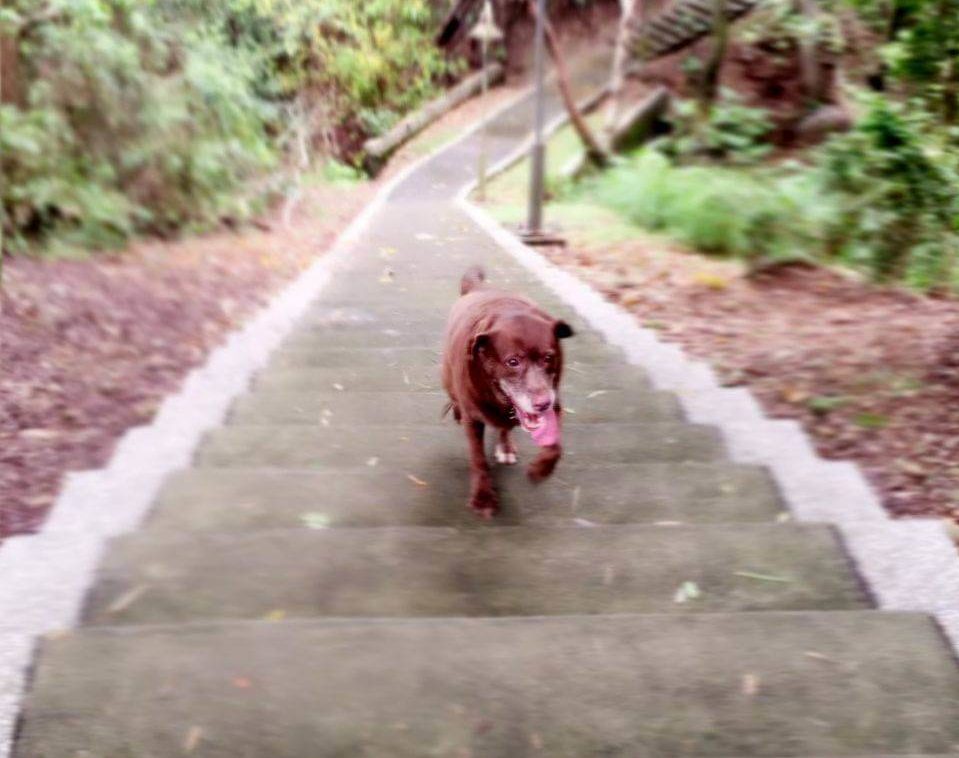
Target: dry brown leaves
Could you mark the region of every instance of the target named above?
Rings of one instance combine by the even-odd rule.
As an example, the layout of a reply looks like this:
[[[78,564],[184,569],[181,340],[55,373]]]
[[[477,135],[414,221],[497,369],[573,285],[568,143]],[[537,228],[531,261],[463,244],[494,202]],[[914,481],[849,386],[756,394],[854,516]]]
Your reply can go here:
[[[682,252],[651,240],[637,240],[624,245],[602,247],[577,245],[550,251],[551,259],[573,271],[634,313],[644,325],[659,330],[664,339],[681,343],[689,352],[711,362],[726,385],[749,385],[771,416],[798,419],[811,434],[821,455],[859,462],[892,514],[947,517],[959,522],[959,301],[924,297],[898,289],[878,287],[831,270],[788,266],[750,280],[736,264]]]

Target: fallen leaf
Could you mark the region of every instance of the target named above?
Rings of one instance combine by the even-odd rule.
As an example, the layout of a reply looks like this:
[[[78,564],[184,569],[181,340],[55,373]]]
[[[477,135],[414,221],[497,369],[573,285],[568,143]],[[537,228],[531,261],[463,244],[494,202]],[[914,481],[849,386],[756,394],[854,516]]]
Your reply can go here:
[[[263,618],[267,621],[271,621],[275,622],[284,620],[286,617],[286,611],[281,609],[275,609],[266,614]]]
[[[370,467],[374,467],[378,465],[379,457],[373,456],[366,460],[366,465]]]
[[[748,673],[743,675],[742,680],[742,691],[745,696],[755,696],[759,690],[759,678],[754,674]]]
[[[781,391],[782,398],[787,402],[793,404],[798,404],[806,401],[809,396],[808,393],[800,388],[792,387],[784,387]]]
[[[793,580],[789,578],[747,571],[737,571],[732,573],[737,576],[754,579],[762,581],[781,583],[791,583]]]
[[[854,423],[861,428],[874,430],[883,428],[888,425],[889,419],[886,415],[875,413],[865,412],[856,415],[853,419]]]
[[[807,407],[816,414],[821,415],[826,415],[832,411],[841,407],[848,402],[848,398],[841,396],[834,396],[823,395],[810,397],[806,402]]]
[[[310,529],[324,529],[329,527],[331,522],[330,518],[327,514],[319,512],[309,512],[301,515],[301,520],[304,526]]]
[[[714,290],[722,290],[728,287],[730,281],[722,276],[713,272],[705,271],[698,271],[693,274],[692,279],[693,283]]]
[[[232,682],[233,686],[239,689],[248,689],[252,687],[252,682],[248,678],[244,677],[235,677]]]
[[[119,596],[108,608],[107,611],[112,614],[119,613],[128,608],[149,589],[149,585],[145,584],[140,584]]]
[[[586,395],[587,399],[591,399],[608,393],[608,390],[598,390],[590,392]]]
[[[674,602],[681,604],[690,600],[694,600],[701,597],[701,592],[697,583],[690,581],[684,581],[676,591],[673,598]]]
[[[197,726],[192,726],[187,733],[183,743],[183,748],[184,752],[189,753],[193,752],[199,744],[203,731],[201,727]]]
[[[407,478],[412,482],[418,486],[423,487],[427,487],[429,483],[421,479],[410,473],[411,474],[407,474]]]
[[[55,430],[39,428],[29,428],[18,431],[18,436],[25,439],[42,440],[46,440],[55,438],[59,436],[59,432]]]

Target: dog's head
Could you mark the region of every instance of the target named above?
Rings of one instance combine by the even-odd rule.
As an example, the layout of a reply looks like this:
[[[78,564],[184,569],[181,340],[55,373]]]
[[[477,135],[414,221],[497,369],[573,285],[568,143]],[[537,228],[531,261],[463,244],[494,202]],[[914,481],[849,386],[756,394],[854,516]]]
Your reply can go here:
[[[488,330],[474,335],[469,345],[469,358],[475,367],[484,374],[493,390],[510,404],[520,424],[540,444],[556,444],[559,432],[555,409],[557,398],[556,390],[561,375],[563,358],[560,340],[572,336],[574,332],[567,323],[535,313],[517,313],[498,318]]]

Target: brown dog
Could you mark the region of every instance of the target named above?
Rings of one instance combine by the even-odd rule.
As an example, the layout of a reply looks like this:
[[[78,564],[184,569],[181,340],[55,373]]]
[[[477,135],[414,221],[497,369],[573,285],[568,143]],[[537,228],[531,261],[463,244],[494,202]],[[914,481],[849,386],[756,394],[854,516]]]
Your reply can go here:
[[[485,425],[490,424],[499,430],[500,438],[496,448],[497,462],[516,464],[516,450],[508,434],[517,425],[528,431],[542,450],[526,471],[533,481],[540,481],[551,474],[561,456],[561,408],[558,391],[564,361],[559,340],[573,335],[569,325],[548,315],[526,297],[485,288],[483,270],[475,266],[467,271],[461,282],[461,297],[452,308],[446,328],[442,367],[442,379],[455,419],[464,426],[470,449],[470,507],[486,519],[498,511],[498,502],[491,480],[484,445]]]

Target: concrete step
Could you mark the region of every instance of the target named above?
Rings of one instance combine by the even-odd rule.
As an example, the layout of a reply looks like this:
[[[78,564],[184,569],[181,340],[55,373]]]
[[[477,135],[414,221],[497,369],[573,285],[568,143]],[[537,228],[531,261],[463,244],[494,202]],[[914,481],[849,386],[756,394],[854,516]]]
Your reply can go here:
[[[191,532],[294,528],[313,523],[329,527],[406,525],[476,527],[489,527],[465,507],[468,493],[466,454],[460,460],[421,471],[414,481],[407,469],[381,465],[334,471],[315,471],[264,469],[187,469],[168,479],[147,525],[148,530]],[[759,467],[708,463],[604,465],[593,463],[582,467],[563,463],[549,480],[536,486],[529,482],[521,466],[493,468],[501,504],[496,524],[566,525],[598,523],[700,523],[772,521],[783,512],[776,488],[767,471]]]
[[[193,535],[140,533],[112,541],[87,599],[82,623],[95,625],[179,623],[208,619],[256,619],[279,613],[284,617],[533,616],[576,614],[709,612],[866,608],[870,606],[831,528],[817,525],[736,524],[679,526],[508,527],[478,530],[418,527],[359,529],[308,529]],[[699,596],[676,598],[691,581]]]
[[[400,289],[442,293],[454,299],[460,295],[459,287],[466,268],[459,265],[442,267],[423,271],[422,265],[412,267],[413,259],[382,258],[364,267],[342,273],[324,289],[324,295],[334,298],[340,295],[352,295],[359,291],[365,290],[376,296]],[[515,267],[499,267],[498,270],[486,270],[486,286],[494,289],[524,294],[535,299],[536,295],[553,296],[540,279],[525,270]],[[420,263],[429,263],[428,259]]]
[[[43,641],[19,734],[15,758],[52,758],[197,755],[236,758],[321,758],[325,756],[596,756],[678,757],[867,756],[956,752],[959,740],[959,671],[935,623],[924,615],[851,611],[540,618],[267,622],[81,630],[56,635]]]
[[[233,424],[298,424],[338,428],[353,425],[378,424],[422,425],[433,426],[444,423],[441,414],[448,401],[446,393],[381,392],[354,393],[331,391],[323,392],[258,390],[241,397],[230,412],[229,422]],[[682,418],[678,401],[673,393],[611,391],[599,394],[569,394],[563,396],[564,420],[566,424],[676,421]]]
[[[323,301],[334,301],[362,296],[369,302],[395,300],[408,302],[418,306],[445,304],[448,308],[460,295],[461,277],[466,268],[454,274],[438,273],[425,276],[405,272],[399,267],[385,260],[383,266],[373,266],[372,270],[338,276],[323,290]],[[495,280],[487,279],[490,288],[524,296],[538,303],[561,303],[557,295],[548,289],[533,276],[523,273],[517,273]]]
[[[391,311],[401,311],[406,313],[408,317],[427,315],[432,312],[445,318],[459,296],[458,283],[455,288],[438,288],[431,286],[419,288],[390,285],[379,285],[381,290],[365,292],[357,286],[344,291],[325,293],[322,302],[324,308],[341,308],[360,309],[373,313],[385,313]],[[574,312],[567,303],[555,295],[538,292],[524,294],[532,300],[543,310],[554,316],[576,320]]]
[[[344,300],[331,301],[325,299],[309,310],[299,324],[300,328],[307,329],[319,327],[353,327],[361,325],[373,326],[384,325],[389,328],[430,328],[441,334],[447,321],[452,301],[440,307],[406,302],[383,302],[359,298]],[[583,321],[566,306],[558,303],[552,315],[563,318],[577,331],[589,331]]]
[[[411,474],[452,461],[461,461],[466,454],[466,440],[462,429],[451,423],[449,428],[386,426],[345,427],[338,429],[289,425],[235,426],[218,429],[208,434],[197,453],[196,459],[199,466],[308,468],[357,467],[368,461],[408,467]],[[723,458],[724,450],[718,431],[712,427],[678,423],[652,423],[648,424],[609,424],[571,425],[563,432],[565,460],[574,463],[603,461],[608,463],[710,461]],[[522,455],[528,460],[534,456],[535,449],[525,432],[515,435]]]
[[[376,322],[372,325],[362,324],[350,329],[341,328],[331,329],[321,326],[311,326],[295,330],[283,344],[284,348],[310,349],[349,348],[428,348],[437,350],[441,349],[445,323],[435,320],[431,322],[416,322],[416,326],[393,325],[388,322]],[[597,332],[586,329],[576,333],[574,337],[563,342],[564,350],[571,355],[603,349],[610,350],[615,348],[604,341]]]
[[[336,307],[321,301],[307,312],[297,326],[297,330],[349,331],[358,329],[379,328],[412,329],[441,329],[446,321],[447,313],[439,312],[434,309],[429,310],[413,309],[392,309],[388,312],[372,312],[365,306],[351,307]]]
[[[440,365],[441,353],[439,347],[363,347],[355,345],[348,347],[327,347],[321,341],[296,342],[291,346],[281,346],[271,357],[271,365],[278,368],[301,367],[336,368],[392,367],[407,368]],[[601,371],[603,366],[621,366],[624,360],[622,352],[617,348],[604,345],[576,345],[566,344],[564,348],[564,364],[580,364],[585,368],[591,368],[596,372]]]
[[[439,364],[407,367],[386,365],[365,368],[349,367],[269,367],[259,373],[253,381],[256,388],[286,391],[371,391],[436,392],[441,391]],[[626,364],[600,366],[576,361],[566,361],[561,387],[562,393],[588,393],[605,390],[645,390],[651,387],[647,374],[637,367]]]

